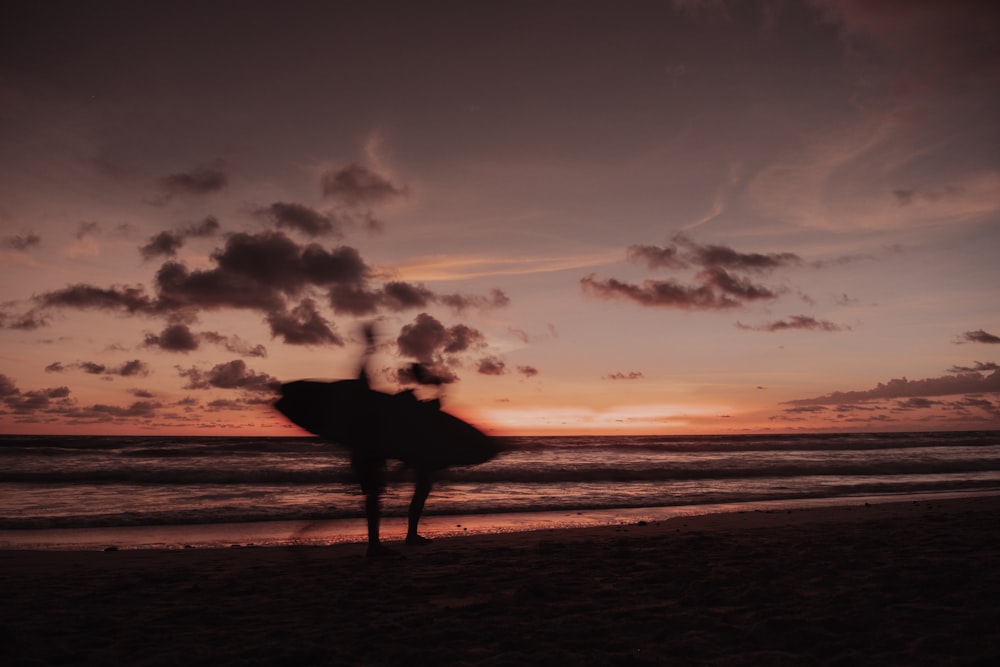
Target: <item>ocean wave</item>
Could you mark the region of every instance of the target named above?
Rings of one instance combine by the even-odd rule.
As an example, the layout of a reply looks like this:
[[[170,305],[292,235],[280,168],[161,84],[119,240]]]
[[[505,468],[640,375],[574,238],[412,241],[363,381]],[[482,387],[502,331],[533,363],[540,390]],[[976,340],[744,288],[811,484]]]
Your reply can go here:
[[[1000,479],[987,480],[931,480],[899,482],[877,481],[826,486],[814,489],[777,489],[749,492],[739,489],[717,490],[696,495],[686,494],[682,497],[629,496],[593,498],[569,498],[554,496],[546,498],[470,500],[452,502],[439,498],[429,505],[425,516],[459,515],[488,515],[562,511],[571,512],[662,507],[693,506],[723,503],[744,503],[806,499],[955,491],[1000,491]],[[216,507],[205,509],[138,511],[99,514],[20,517],[0,517],[0,530],[76,529],[139,526],[195,525],[276,521],[329,521],[347,519],[363,519],[362,504],[358,498],[338,505],[321,509],[298,507]],[[406,513],[406,498],[401,498],[386,505],[383,514],[388,517],[403,517]]]
[[[925,474],[1000,472],[1000,457],[949,461],[820,462],[812,461],[803,464],[771,463],[756,465],[710,465],[702,463],[660,466],[590,466],[526,468],[488,465],[448,469],[435,473],[435,479],[489,484],[516,483],[561,483],[662,481],[726,479],[785,478],[809,476],[890,476]],[[303,469],[275,468],[171,467],[160,465],[155,467],[10,471],[0,471],[0,483],[65,484],[146,484],[169,485],[198,484],[301,484],[354,483],[355,477],[347,465]],[[389,480],[404,480],[412,475],[403,467],[394,467],[388,474]]]

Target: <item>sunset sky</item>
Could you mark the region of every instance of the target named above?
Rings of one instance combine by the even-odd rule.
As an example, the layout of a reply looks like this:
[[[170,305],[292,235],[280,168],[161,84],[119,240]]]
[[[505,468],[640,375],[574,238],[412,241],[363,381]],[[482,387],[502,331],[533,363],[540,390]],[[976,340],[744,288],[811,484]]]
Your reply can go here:
[[[1000,12],[992,2],[905,0],[582,2],[207,2],[12,2],[0,15],[0,433],[298,434],[271,407],[279,381],[356,376],[366,322],[376,322],[379,350],[370,367],[380,390],[398,391],[409,363],[418,359],[444,379],[444,406],[494,433],[718,433],[817,430],[1000,429]]]

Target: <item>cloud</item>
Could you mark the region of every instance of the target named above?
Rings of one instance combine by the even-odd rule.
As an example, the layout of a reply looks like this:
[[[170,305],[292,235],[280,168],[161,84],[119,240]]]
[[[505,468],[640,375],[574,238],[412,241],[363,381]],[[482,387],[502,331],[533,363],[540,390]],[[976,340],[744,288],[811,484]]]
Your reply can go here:
[[[496,308],[501,308],[509,305],[510,301],[509,297],[501,289],[495,288],[490,291],[489,296],[465,295],[456,293],[452,294],[443,295],[437,298],[441,303],[450,307],[458,313],[470,308],[475,308],[485,310]]]
[[[282,338],[285,343],[295,345],[322,345],[329,344],[342,346],[344,341],[332,328],[330,324],[319,312],[314,301],[310,299],[304,299],[288,313],[271,313],[267,316],[267,320],[271,327],[272,336]]]
[[[421,284],[414,285],[409,283],[398,281],[390,281],[383,286],[380,302],[385,305],[391,310],[397,311],[412,308],[423,308],[436,299],[433,292]]]
[[[311,237],[331,235],[340,237],[341,233],[341,222],[333,216],[321,213],[304,205],[294,203],[276,202],[265,208],[261,209],[257,213],[274,222],[277,227],[290,229],[301,232]]]
[[[801,406],[816,405],[832,405],[874,400],[919,397],[925,397],[1000,392],[1000,370],[984,377],[978,373],[961,373],[953,375],[911,381],[905,378],[891,380],[886,383],[879,383],[875,388],[868,390],[841,392],[835,392],[824,396],[788,401],[784,404]]]
[[[438,377],[448,384],[459,379],[450,367],[458,365],[455,355],[465,352],[486,348],[486,337],[479,331],[462,323],[448,328],[434,317],[426,313],[420,313],[412,323],[403,326],[395,342],[401,355],[413,358],[425,366],[428,373]]]
[[[948,372],[955,373],[980,372],[988,372],[1000,370],[1000,364],[992,362],[981,362],[975,361],[975,366],[971,367],[953,366]]]
[[[690,265],[680,257],[680,249],[675,245],[665,247],[648,245],[632,245],[626,249],[626,258],[634,262],[645,262],[650,269],[665,268],[686,268]]]
[[[385,202],[405,195],[408,189],[404,186],[397,186],[386,178],[360,165],[353,163],[340,169],[331,169],[323,174],[321,180],[322,193],[326,197],[350,206],[373,205]]]
[[[940,405],[942,405],[942,401],[936,401],[922,397],[914,397],[903,401],[897,401],[895,409],[900,410],[910,410],[925,409]]]
[[[144,288],[140,286],[113,286],[106,289],[84,284],[75,284],[62,289],[49,292],[34,297],[37,303],[44,307],[63,307],[120,311],[131,314],[157,312],[157,303],[147,295]]]
[[[4,398],[10,396],[20,393],[16,386],[15,382],[5,374],[0,373],[0,398]]]
[[[45,372],[64,372],[69,369],[77,369],[92,375],[132,377],[137,376],[147,376],[150,372],[148,364],[140,360],[130,360],[116,366],[110,366],[90,361],[83,361],[75,362],[65,365],[58,361],[51,363],[45,367]]]
[[[68,403],[70,394],[69,388],[64,386],[35,390],[21,391],[13,380],[4,374],[0,374],[0,401],[8,410],[18,415],[26,415],[38,412],[45,412],[55,405],[63,405]]]
[[[214,235],[220,227],[218,220],[212,216],[208,216],[199,223],[175,230],[161,232],[153,236],[147,244],[140,247],[140,253],[144,259],[150,259],[160,256],[173,257],[184,244],[186,237],[209,237]]]
[[[642,372],[634,371],[627,372],[629,373],[616,372],[602,377],[602,379],[609,380],[634,380],[643,378],[644,376]]]
[[[211,331],[195,333],[184,323],[175,323],[169,325],[158,334],[149,333],[145,335],[144,345],[148,347],[155,347],[168,352],[180,352],[184,353],[198,349],[203,341],[224,346],[227,351],[249,357],[267,357],[266,348],[262,345],[252,345],[242,340],[238,335],[227,336]]]
[[[159,256],[175,256],[179,248],[183,246],[183,239],[177,232],[163,231],[153,236],[147,244],[140,247],[140,253],[144,259],[150,259]]]
[[[801,259],[793,253],[742,253],[723,245],[700,245],[679,234],[669,246],[632,245],[627,249],[626,256],[631,261],[645,264],[649,269],[695,269],[694,283],[683,283],[673,279],[660,280],[648,279],[638,284],[612,278],[598,281],[592,273],[579,281],[585,293],[604,299],[627,299],[647,307],[662,307],[695,310],[721,310],[739,307],[753,301],[777,299],[782,291],[755,282],[741,273],[764,274],[777,269],[801,264]]]
[[[145,345],[179,353],[196,349],[201,342],[221,342],[206,333],[196,334],[188,327],[201,311],[232,309],[260,311],[273,336],[293,345],[341,345],[345,342],[319,310],[315,297],[325,292],[333,312],[367,316],[381,309],[396,312],[440,303],[458,310],[475,307],[485,309],[505,306],[510,300],[502,290],[494,289],[486,296],[461,294],[438,295],[423,285],[392,280],[378,287],[368,286],[373,272],[354,247],[344,246],[327,248],[317,243],[299,244],[279,230],[268,230],[255,233],[243,232],[228,235],[223,246],[208,256],[214,266],[190,270],[183,261],[167,260],[154,274],[152,295],[142,286],[116,286],[106,287],[78,284],[34,296],[37,310],[19,318],[0,311],[0,326],[7,328],[28,328],[45,324],[44,308],[97,309],[125,314],[167,318],[171,321],[161,332],[146,334]],[[212,217],[201,223],[156,235],[142,251],[148,257],[175,252],[185,237],[214,235],[219,225]],[[264,348],[223,342],[231,351],[249,356],[265,356]]]
[[[161,179],[160,183],[166,201],[177,196],[204,196],[224,189],[228,183],[228,176],[223,170],[220,162],[206,165],[201,165],[187,172],[176,172],[168,175]]]
[[[355,248],[343,246],[328,250],[315,243],[301,247],[281,232],[269,231],[256,234],[242,233],[230,235],[224,248],[213,253],[212,258],[218,266],[212,269],[190,271],[182,264],[175,262],[164,263],[156,277],[160,310],[167,312],[181,312],[187,310],[233,308],[263,311],[273,322],[286,322],[295,315],[286,313],[287,297],[294,297],[311,288],[333,288],[344,285],[360,285],[371,272]]]
[[[539,374],[539,371],[535,367],[528,365],[520,365],[516,367],[516,371],[528,378],[533,377]]]
[[[144,344],[148,347],[157,347],[165,351],[180,352],[188,352],[198,349],[199,343],[197,338],[185,324],[170,324],[159,334],[146,334]]]
[[[47,317],[35,309],[32,309],[24,313],[7,313],[0,310],[0,329],[4,329],[29,331],[44,327],[48,325],[49,321]]]
[[[503,360],[495,356],[488,356],[479,360],[477,366],[477,373],[496,376],[506,374],[506,366]]]
[[[737,322],[735,326],[741,329],[747,330],[771,332],[789,330],[805,330],[829,332],[851,330],[848,326],[836,324],[826,320],[818,320],[814,317],[802,315],[796,315],[786,320],[778,320],[754,326],[744,324]]]
[[[24,234],[17,234],[4,237],[0,242],[2,246],[16,251],[23,252],[28,250],[41,244],[41,237],[33,233],[26,233]]]
[[[964,332],[956,343],[959,344],[970,342],[990,344],[1000,344],[1000,338],[981,329],[980,330]]]
[[[417,308],[423,308],[436,302],[450,307],[458,313],[471,308],[486,310],[506,306],[511,301],[502,290],[493,289],[488,296],[461,294],[438,295],[420,283],[411,283],[400,281],[390,281],[377,290],[358,285],[340,285],[332,287],[329,293],[331,307],[338,313],[357,315],[369,315],[382,308],[395,312]]]
[[[267,357],[267,350],[265,346],[261,344],[253,344],[245,341],[237,335],[226,336],[215,332],[205,331],[197,334],[198,338],[211,343],[223,345],[227,351],[249,357],[258,357],[262,358]]]
[[[646,280],[640,286],[612,278],[602,281],[597,280],[594,273],[580,279],[581,286],[585,293],[599,298],[608,299],[625,298],[646,307],[663,307],[696,310],[718,310],[739,307],[742,303],[727,296],[715,292],[708,285],[692,286],[682,285],[673,281],[662,281]]]
[[[212,388],[233,389],[255,393],[270,394],[277,393],[281,381],[265,373],[258,373],[248,368],[243,360],[237,359],[232,361],[215,365],[211,370],[206,371],[193,367],[186,369],[177,367],[180,376],[188,379],[187,389],[208,389]]]

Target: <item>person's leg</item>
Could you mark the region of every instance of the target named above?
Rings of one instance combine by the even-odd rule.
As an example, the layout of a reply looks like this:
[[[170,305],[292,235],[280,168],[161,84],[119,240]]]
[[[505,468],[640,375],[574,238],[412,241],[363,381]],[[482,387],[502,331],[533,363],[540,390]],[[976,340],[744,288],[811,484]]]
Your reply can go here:
[[[423,511],[425,502],[431,490],[431,481],[429,471],[418,468],[416,472],[416,478],[413,496],[409,507],[408,518],[408,529],[406,540],[407,544],[426,544],[432,540],[423,537],[418,534],[418,524]]]
[[[381,496],[384,489],[384,479],[385,461],[356,454],[352,458],[352,465],[358,477],[365,499],[365,512],[367,524],[367,534],[368,542],[367,553],[369,557],[393,555],[397,554],[380,543]]]

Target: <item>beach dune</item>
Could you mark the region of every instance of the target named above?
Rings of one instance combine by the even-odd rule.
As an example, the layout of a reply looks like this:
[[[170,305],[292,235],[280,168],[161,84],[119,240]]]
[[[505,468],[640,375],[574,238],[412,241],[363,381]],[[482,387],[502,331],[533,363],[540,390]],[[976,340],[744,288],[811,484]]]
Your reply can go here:
[[[405,560],[366,561],[361,543],[324,547],[149,550],[102,552],[0,551],[0,662],[7,665],[96,664],[163,665],[183,664],[384,665],[417,664],[507,665],[530,664],[714,664],[718,665],[819,664],[991,665],[1000,663],[1000,496],[689,517],[641,525],[460,537],[404,550]]]

